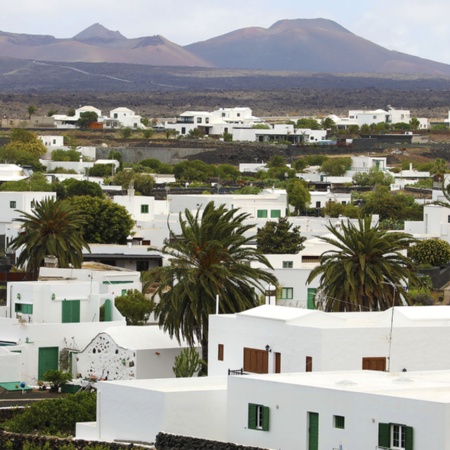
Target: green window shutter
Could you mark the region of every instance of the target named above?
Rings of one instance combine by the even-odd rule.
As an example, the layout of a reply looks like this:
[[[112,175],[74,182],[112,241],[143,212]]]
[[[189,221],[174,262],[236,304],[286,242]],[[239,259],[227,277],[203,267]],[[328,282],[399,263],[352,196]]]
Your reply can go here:
[[[267,218],[267,210],[257,210],[257,217],[260,218]]]
[[[256,429],[256,415],[257,405],[253,404],[248,404],[248,429]]]
[[[43,373],[49,370],[58,370],[59,360],[59,347],[40,347],[38,353],[38,379],[42,380]]]
[[[281,215],[281,211],[279,210],[271,210],[271,218],[279,218]]]
[[[80,323],[80,300],[66,300],[62,302],[62,323]]]
[[[378,438],[378,446],[389,448],[390,446],[390,424],[383,423],[379,423]]]
[[[405,441],[406,446],[406,450],[413,450],[413,428],[411,427],[406,427],[405,438],[406,436],[406,443]]]
[[[265,431],[269,431],[269,407],[264,406],[263,409],[263,419],[262,430]]]
[[[25,305],[23,305],[22,312],[25,314],[33,314],[33,305],[27,304]]]

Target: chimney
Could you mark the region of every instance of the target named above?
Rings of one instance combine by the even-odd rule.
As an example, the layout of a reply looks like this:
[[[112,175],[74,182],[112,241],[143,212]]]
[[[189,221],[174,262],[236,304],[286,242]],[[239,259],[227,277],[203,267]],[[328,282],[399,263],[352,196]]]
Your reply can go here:
[[[58,266],[58,259],[56,256],[52,255],[47,255],[44,259],[44,266],[46,267],[53,268],[57,268]]]

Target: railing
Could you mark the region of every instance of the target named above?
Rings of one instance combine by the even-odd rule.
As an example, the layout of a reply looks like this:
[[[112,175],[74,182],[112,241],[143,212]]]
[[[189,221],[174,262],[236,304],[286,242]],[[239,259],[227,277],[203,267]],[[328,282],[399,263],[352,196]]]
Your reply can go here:
[[[228,373],[229,377],[231,375],[245,375],[247,374],[243,371],[242,367],[241,369],[234,370],[228,369]]]

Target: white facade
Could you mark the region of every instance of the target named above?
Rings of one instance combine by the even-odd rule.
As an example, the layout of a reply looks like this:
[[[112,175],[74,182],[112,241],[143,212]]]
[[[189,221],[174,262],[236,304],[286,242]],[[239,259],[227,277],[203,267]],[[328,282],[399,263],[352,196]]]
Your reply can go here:
[[[20,352],[20,360],[14,360],[19,365],[1,376],[11,378],[7,381],[17,381],[17,370],[20,374],[20,380],[35,385],[45,370],[62,368],[76,374],[76,366],[70,355],[80,351],[99,333],[110,327],[125,325],[125,320],[114,305],[114,297],[122,294],[123,289],[141,289],[140,274],[136,272],[114,270],[100,271],[93,268],[79,269],[60,269],[43,267],[40,271],[40,281],[16,282],[8,282],[6,306],[0,307],[0,342],[7,343],[7,352]],[[10,354],[0,353],[0,366],[4,367],[11,362]],[[104,322],[100,322],[100,309],[101,305],[107,305],[109,312]]]
[[[97,423],[76,423],[76,438],[111,442],[115,440],[153,442],[160,431],[175,434],[225,441],[225,426],[227,413],[226,398],[227,377],[195,377],[193,378],[180,378],[151,380],[111,381],[98,383],[97,406]]]
[[[450,208],[442,206],[430,204],[424,205],[423,217],[423,221],[405,221],[404,226],[404,231],[416,235],[424,235],[424,237],[433,237],[442,239],[450,243]]]
[[[246,127],[235,127],[233,130],[233,141],[260,142],[277,142],[281,143],[287,141],[299,144],[312,144],[322,142],[326,140],[327,130],[295,129],[292,124],[276,124],[267,129]]]
[[[114,109],[110,111],[110,118],[118,121],[121,127],[128,127],[134,129],[143,129],[147,128],[141,123],[142,116],[138,115],[132,110],[128,108],[124,107],[120,107]]]
[[[366,365],[377,364],[391,371],[414,370],[450,370],[450,361],[447,356],[450,343],[449,322],[450,306],[399,307],[381,312],[326,313],[322,311],[265,305],[241,313],[228,315],[210,315],[209,338],[208,373],[214,376],[227,374],[229,369],[236,370],[243,368],[247,372],[257,372],[246,358],[244,349],[248,349],[267,361],[266,372],[273,373],[278,370],[283,373],[311,371],[360,370]],[[222,345],[223,358],[219,359],[218,345]]]
[[[43,142],[43,144],[48,148],[60,148],[64,146],[64,136],[54,135],[41,135],[37,137]]]
[[[0,164],[0,182],[13,181],[19,181],[28,178],[29,174],[25,173],[24,169],[18,165],[12,164]]]
[[[174,378],[173,368],[176,357],[181,353],[182,349],[188,347],[186,343],[179,344],[175,338],[171,338],[168,333],[164,331],[154,324],[153,326],[130,326],[109,328],[95,337],[77,356],[77,371],[83,378],[115,380],[125,380],[155,378]]]

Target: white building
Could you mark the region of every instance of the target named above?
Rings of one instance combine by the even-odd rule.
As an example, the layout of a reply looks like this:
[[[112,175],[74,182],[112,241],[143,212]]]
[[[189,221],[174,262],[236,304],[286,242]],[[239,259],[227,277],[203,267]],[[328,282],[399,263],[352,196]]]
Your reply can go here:
[[[15,360],[17,365],[8,377],[15,377],[19,369],[20,380],[10,378],[8,381],[24,381],[30,384],[35,384],[46,370],[55,369],[69,370],[76,375],[76,365],[71,355],[80,351],[99,333],[109,327],[125,325],[125,320],[114,305],[114,298],[130,289],[141,289],[140,274],[136,272],[113,270],[97,270],[92,266],[84,266],[90,268],[72,269],[41,268],[39,281],[15,282],[8,283],[6,306],[0,307],[0,342],[6,343],[8,352],[16,352],[19,357]],[[10,355],[2,353],[0,357],[0,366],[3,367],[3,361],[10,359]],[[105,320],[100,322],[100,308],[103,304],[105,309]]]
[[[449,328],[450,306],[398,307],[380,312],[327,313],[315,310],[264,305],[238,314],[222,315],[210,315],[208,369],[209,376],[226,375],[229,369],[257,373],[278,373],[314,371],[353,370],[366,369],[396,371],[409,370],[450,370],[450,361],[447,356],[450,343]]]
[[[125,107],[119,107],[110,111],[110,118],[117,122],[120,127],[128,127],[134,129],[143,129],[147,128],[141,123],[142,116],[136,114],[135,111]]]
[[[97,422],[76,424],[76,439],[111,441],[139,441],[152,444],[160,431],[172,434],[233,443],[239,445],[288,450],[309,449],[368,449],[427,450],[431,448],[448,449],[450,438],[450,371],[408,372],[339,371],[323,373],[300,373],[158,380],[98,382]]]
[[[173,368],[176,357],[181,353],[182,349],[188,347],[186,343],[179,344],[175,338],[171,338],[168,333],[164,331],[154,324],[153,326],[130,326],[109,328],[95,337],[77,356],[77,371],[83,378],[115,380],[125,380],[155,378],[174,378]]]
[[[48,149],[59,148],[64,147],[64,136],[54,135],[40,135],[38,137]]]
[[[450,243],[450,208],[438,205],[426,204],[424,206],[423,217],[423,221],[405,221],[404,226],[404,231],[416,235],[423,235],[423,237],[433,237],[442,239]]]

